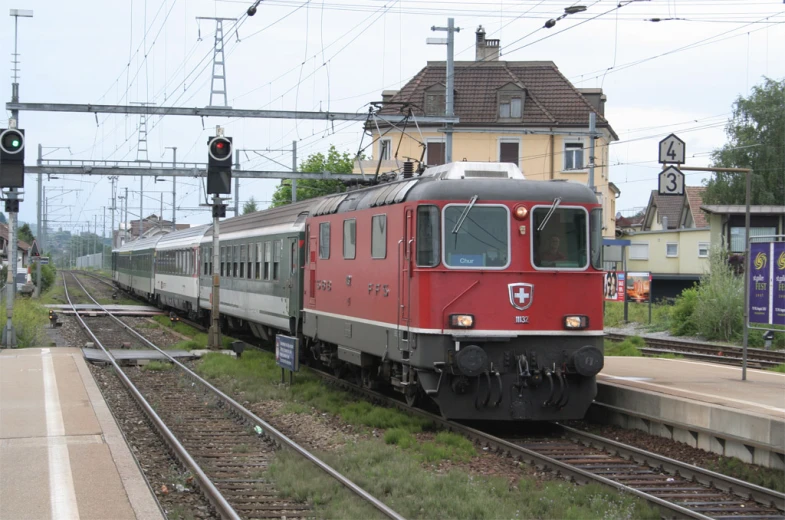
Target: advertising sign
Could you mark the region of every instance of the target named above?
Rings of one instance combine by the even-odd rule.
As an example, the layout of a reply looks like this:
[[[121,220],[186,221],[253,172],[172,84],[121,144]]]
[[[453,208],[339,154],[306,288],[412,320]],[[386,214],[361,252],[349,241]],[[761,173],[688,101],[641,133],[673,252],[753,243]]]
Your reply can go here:
[[[625,276],[624,272],[610,271],[605,273],[603,290],[604,292],[604,299],[610,301],[622,301],[625,290]]]
[[[627,301],[632,302],[650,302],[650,297],[651,277],[649,272],[627,272],[626,289],[626,293]]]
[[[773,269],[773,324],[785,326],[785,242],[773,243],[772,265]]]
[[[283,335],[276,335],[275,352],[276,362],[279,367],[294,372],[299,371],[298,339],[296,338]]]
[[[771,313],[772,307],[771,302],[772,290],[771,278],[772,270],[771,251],[773,243],[750,243],[750,275],[749,285],[750,289],[749,296],[749,323],[771,323]]]

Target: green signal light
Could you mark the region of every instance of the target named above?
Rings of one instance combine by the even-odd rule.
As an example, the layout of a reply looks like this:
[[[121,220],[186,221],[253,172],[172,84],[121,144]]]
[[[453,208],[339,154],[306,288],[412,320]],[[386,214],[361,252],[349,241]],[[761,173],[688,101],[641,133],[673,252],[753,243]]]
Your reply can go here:
[[[21,143],[20,142],[18,139],[15,139],[11,141],[11,146],[15,148],[20,146]]]

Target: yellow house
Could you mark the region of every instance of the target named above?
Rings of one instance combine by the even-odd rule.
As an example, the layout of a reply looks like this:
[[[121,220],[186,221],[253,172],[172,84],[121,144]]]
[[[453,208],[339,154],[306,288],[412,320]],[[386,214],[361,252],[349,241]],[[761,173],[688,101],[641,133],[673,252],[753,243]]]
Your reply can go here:
[[[589,171],[589,113],[596,113],[595,165],[594,184],[604,210],[604,236],[613,238],[615,234],[615,200],[621,192],[608,179],[608,146],[617,136],[604,116],[605,96],[600,89],[576,89],[560,72],[554,63],[549,61],[499,61],[499,40],[487,40],[481,26],[476,33],[476,61],[455,62],[454,85],[454,112],[459,119],[453,134],[453,161],[512,162],[519,166],[528,180],[568,180],[587,184]],[[366,126],[373,137],[372,159],[355,163],[355,173],[401,171],[404,161],[412,160],[424,166],[433,166],[445,163],[445,135],[443,126],[416,123],[417,116],[445,116],[446,63],[430,62],[400,90],[383,92],[384,105],[378,117]],[[385,124],[384,115],[406,113],[410,110],[413,116],[406,129]]]

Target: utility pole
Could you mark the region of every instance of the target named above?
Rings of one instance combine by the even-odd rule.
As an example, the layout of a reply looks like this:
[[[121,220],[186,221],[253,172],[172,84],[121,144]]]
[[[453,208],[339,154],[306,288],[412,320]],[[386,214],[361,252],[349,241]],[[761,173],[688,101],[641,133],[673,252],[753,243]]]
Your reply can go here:
[[[110,233],[111,237],[110,241],[111,245],[110,250],[114,250],[115,246],[114,231],[115,223],[116,199],[116,182],[119,178],[116,176],[110,176],[110,180],[112,185],[111,189],[112,197],[112,204],[110,209],[111,215],[111,231]]]
[[[205,17],[196,17],[198,23],[199,20],[214,20],[216,23],[214,46],[214,54],[209,107],[229,107],[228,103],[226,79],[226,67],[224,51],[224,42],[223,21],[229,21],[236,22],[237,18]],[[223,104],[217,106],[214,102],[214,97],[223,97]],[[236,32],[238,42],[240,34]]]
[[[293,139],[292,144],[292,172],[297,172],[297,141]],[[291,183],[291,187],[292,195],[291,199],[292,203],[297,202],[297,180],[292,178]]]
[[[219,265],[220,259],[219,255],[220,251],[219,240],[219,224],[218,209],[222,203],[220,196],[214,194],[212,199],[213,217],[213,232],[212,247],[213,271],[212,275],[211,322],[211,326],[209,330],[209,346],[213,349],[220,349],[222,345],[220,326],[220,288]]]
[[[239,198],[240,200],[239,191],[239,177],[235,177],[234,211],[235,215],[236,216],[240,215],[239,210]],[[238,148],[235,152],[235,170],[240,170],[240,151]]]
[[[7,293],[6,302],[7,320],[2,336],[2,346],[12,348],[17,347],[16,334],[13,324],[13,305],[16,287],[17,256],[18,252],[16,230],[18,210],[18,206],[22,193],[15,188],[10,188],[6,194],[7,208],[15,211],[8,211],[8,247],[9,267],[7,275]],[[12,86],[11,103],[19,103],[19,90],[18,77],[19,67],[18,38],[18,17],[33,17],[33,11],[12,9],[9,14],[14,17],[14,50],[12,62]],[[11,117],[8,124],[9,128],[18,128],[18,110],[11,110]]]
[[[43,257],[44,255],[44,244],[42,236],[42,210],[43,190],[42,173],[37,174],[37,216],[36,237],[38,241],[39,251]],[[33,298],[39,298],[41,289],[41,262],[40,257],[36,263],[36,277],[34,287]],[[39,142],[38,149],[37,165],[40,166],[42,162],[42,146]]]
[[[105,267],[104,257],[106,232],[106,205],[103,208],[103,221],[101,241],[100,240],[101,248],[101,269],[104,269]]]
[[[124,234],[125,242],[129,241],[127,236],[129,224],[128,219],[128,189],[126,186],[125,191],[125,195],[124,199],[125,205],[125,212],[124,219],[125,225]]]
[[[172,176],[172,232],[176,231],[176,176]],[[177,147],[176,146],[172,147],[166,147],[166,149],[173,149],[173,160],[172,162],[173,168],[176,168],[176,162]]]
[[[454,27],[454,18],[448,18],[448,27],[442,27],[432,26],[431,31],[447,31],[447,40],[443,39],[429,38],[427,43],[438,44],[447,44],[446,76],[446,93],[445,97],[446,109],[445,115],[449,118],[454,116],[454,33],[460,31],[460,28]],[[445,162],[450,163],[453,159],[453,123],[450,122],[445,124]]]
[[[162,218],[163,212],[163,193],[160,193],[160,210],[158,222],[160,228],[163,230],[163,226],[162,221],[163,223],[163,216]]]
[[[592,112],[589,115],[589,134],[590,132],[589,141],[589,163],[588,186],[594,193],[595,189],[595,166],[596,162],[595,157],[596,117],[596,113]]]

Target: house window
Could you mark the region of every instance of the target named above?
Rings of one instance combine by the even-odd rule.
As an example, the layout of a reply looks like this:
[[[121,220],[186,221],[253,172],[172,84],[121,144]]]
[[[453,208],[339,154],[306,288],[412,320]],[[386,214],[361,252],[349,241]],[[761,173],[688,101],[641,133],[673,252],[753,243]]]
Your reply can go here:
[[[371,257],[373,258],[382,259],[386,257],[386,215],[376,215],[372,217]]]
[[[706,258],[709,256],[709,252],[710,244],[709,242],[699,242],[698,245],[698,257],[701,258]]]
[[[649,247],[648,243],[631,243],[629,247],[629,260],[648,260],[649,256]]]
[[[443,142],[429,141],[431,142],[427,142],[427,165],[432,166],[441,165],[445,163],[445,143]]]
[[[499,162],[508,163],[512,163],[519,166],[520,144],[518,140],[515,141],[499,142]]]
[[[574,143],[565,143],[564,148],[564,170],[579,170],[584,168],[584,160],[583,143]]]
[[[679,244],[674,242],[668,242],[670,243],[666,243],[666,257],[677,257],[678,255],[678,248]]]
[[[503,119],[506,118],[520,119],[522,116],[522,101],[520,97],[515,97],[513,98],[507,99],[501,102],[499,106],[499,117]]]
[[[356,255],[356,219],[351,219],[349,220],[345,220],[343,224],[343,255],[344,259],[355,259]]]
[[[730,240],[731,252],[736,253],[745,253],[745,227],[731,227],[730,232]],[[767,240],[757,240],[754,238],[759,236],[776,235],[776,227],[754,227],[750,229],[750,236],[751,242],[756,242],[765,241]]]
[[[319,259],[329,259],[330,253],[330,222],[322,222],[319,226]]]
[[[380,153],[379,158],[382,160],[391,160],[391,155],[392,141],[389,139],[382,139],[379,143],[379,147]]]

